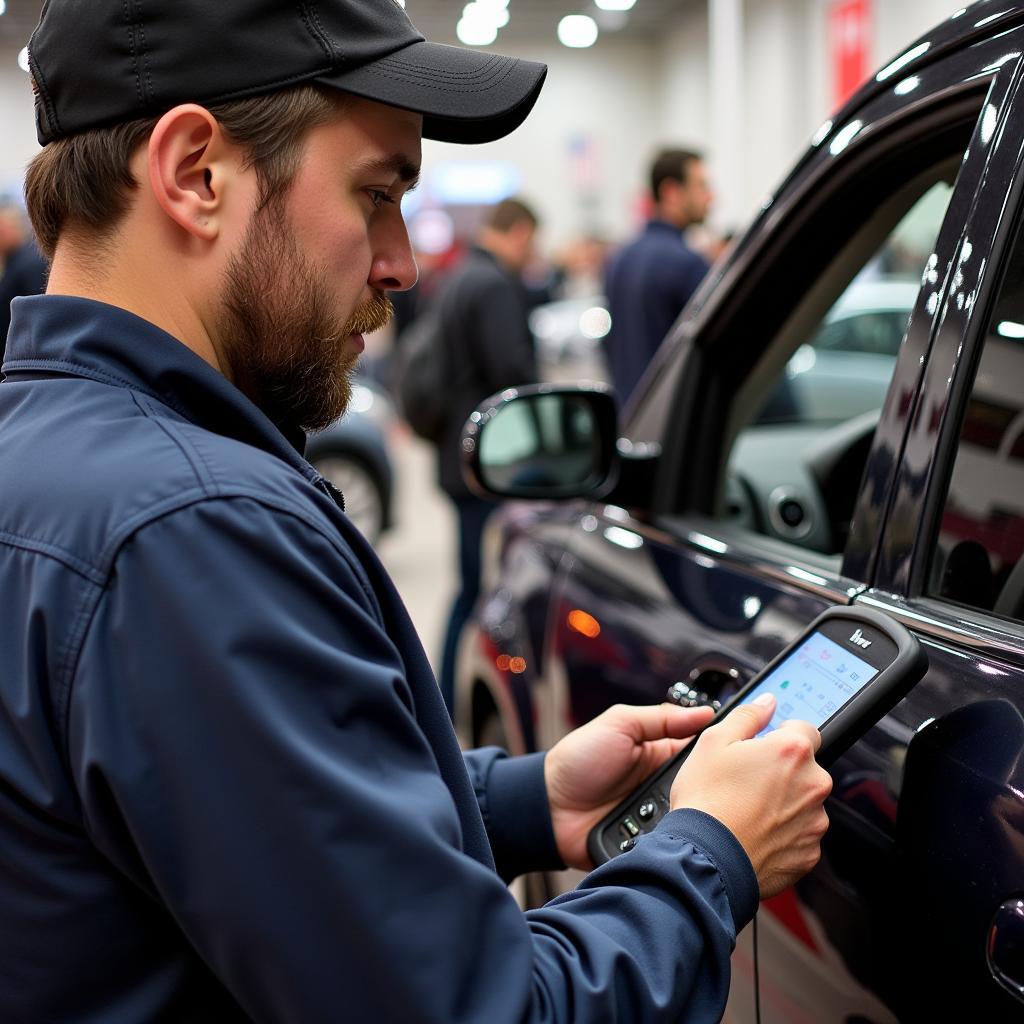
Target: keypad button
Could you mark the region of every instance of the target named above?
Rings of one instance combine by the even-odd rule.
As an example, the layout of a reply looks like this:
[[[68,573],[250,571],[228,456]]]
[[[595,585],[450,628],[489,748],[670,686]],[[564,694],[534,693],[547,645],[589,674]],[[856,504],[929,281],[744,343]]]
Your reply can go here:
[[[622,822],[621,826],[623,831],[627,833],[629,837],[635,837],[639,835],[641,831],[640,827],[632,817],[626,817]]]
[[[623,839],[619,846],[620,852],[627,852],[633,848],[636,844],[636,838],[631,838]]]
[[[638,809],[638,816],[643,821],[648,821],[656,814],[656,803],[651,799],[647,799],[641,803]]]

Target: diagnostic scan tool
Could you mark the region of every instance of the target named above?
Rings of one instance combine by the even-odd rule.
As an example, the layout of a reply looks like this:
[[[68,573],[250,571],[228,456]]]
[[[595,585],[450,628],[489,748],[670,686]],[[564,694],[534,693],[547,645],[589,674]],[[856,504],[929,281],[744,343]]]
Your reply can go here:
[[[916,639],[894,619],[871,609],[841,607],[827,610],[756,676],[713,718],[711,725],[739,705],[749,703],[768,691],[776,696],[776,709],[772,719],[759,735],[772,731],[788,719],[803,719],[819,729],[823,741],[815,759],[826,768],[897,703],[922,676],[926,667],[925,656]],[[588,848],[595,865],[631,848],[642,834],[649,832],[670,809],[669,792],[681,764],[693,746],[692,742],[642,785],[589,833]]]

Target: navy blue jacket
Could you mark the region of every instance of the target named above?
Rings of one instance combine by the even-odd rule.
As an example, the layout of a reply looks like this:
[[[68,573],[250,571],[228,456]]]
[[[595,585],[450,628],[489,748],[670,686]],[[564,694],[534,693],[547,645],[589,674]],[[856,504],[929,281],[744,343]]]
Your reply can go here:
[[[617,252],[610,261],[606,275],[606,290],[612,324],[604,343],[611,377],[620,404],[625,404],[661,343],[707,272],[708,265],[704,258],[687,246],[678,228],[664,221],[651,220],[637,239]]]
[[[734,934],[756,908],[757,884],[743,851],[722,824],[696,811],[675,811],[632,852],[591,874],[580,888],[538,911],[522,915],[498,874],[491,850],[503,875],[558,862],[542,778],[542,755],[513,760],[492,749],[462,757],[415,630],[379,562],[294,445],[229,382],[170,335],[124,311],[79,298],[17,299],[0,397],[0,1018],[3,1022],[295,1021],[458,1022],[714,1020],[723,1012]]]
[[[30,239],[9,255],[0,275],[0,355],[2,357],[10,323],[12,299],[19,296],[39,295],[45,291],[47,275],[47,265],[34,240]]]

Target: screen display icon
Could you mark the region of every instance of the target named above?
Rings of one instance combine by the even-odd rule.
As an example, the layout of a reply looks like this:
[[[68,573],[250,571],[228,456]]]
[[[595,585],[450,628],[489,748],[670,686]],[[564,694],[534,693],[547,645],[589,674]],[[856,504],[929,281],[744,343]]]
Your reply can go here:
[[[814,633],[747,695],[742,703],[750,703],[763,693],[770,692],[775,695],[777,703],[775,715],[760,735],[773,730],[790,718],[800,718],[819,728],[878,673],[876,668],[846,651],[832,640],[820,633]]]

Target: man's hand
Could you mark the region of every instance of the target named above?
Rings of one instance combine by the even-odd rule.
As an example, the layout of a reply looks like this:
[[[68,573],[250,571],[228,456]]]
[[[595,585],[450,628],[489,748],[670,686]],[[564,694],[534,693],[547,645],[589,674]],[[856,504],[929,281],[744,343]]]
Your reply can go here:
[[[683,709],[670,703],[657,706],[615,706],[565,737],[549,750],[544,763],[545,780],[558,851],[567,865],[585,870],[593,867],[586,847],[588,832],[634,789],[684,746],[714,716],[710,708]]]
[[[769,696],[767,703],[737,706],[722,721],[704,732],[676,776],[670,795],[672,809],[692,807],[712,815],[730,829],[749,856],[758,880],[762,900],[778,894],[815,866],[820,857],[820,842],[829,824],[822,804],[832,789],[832,777],[813,760],[820,743],[820,733],[806,722],[792,720],[763,737],[755,735],[770,721],[775,701]]]

